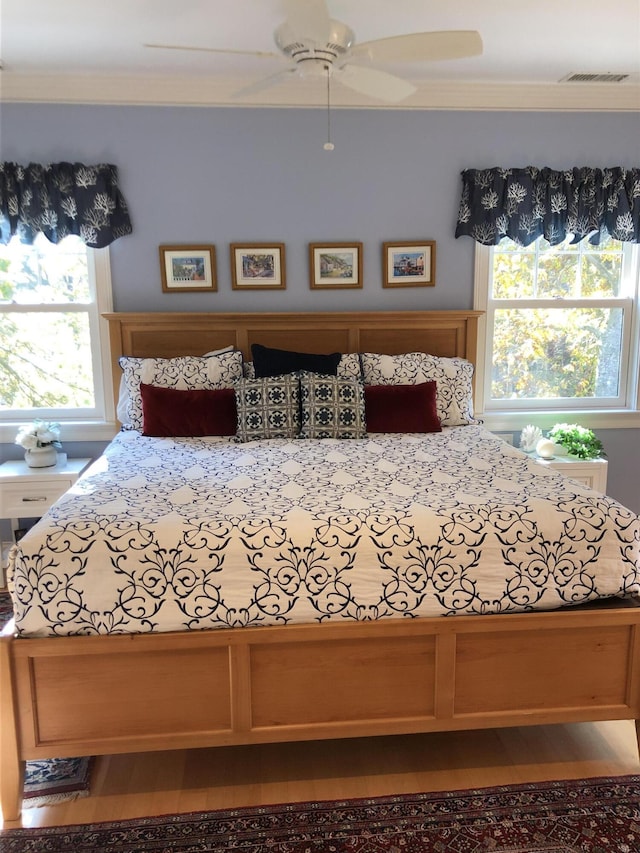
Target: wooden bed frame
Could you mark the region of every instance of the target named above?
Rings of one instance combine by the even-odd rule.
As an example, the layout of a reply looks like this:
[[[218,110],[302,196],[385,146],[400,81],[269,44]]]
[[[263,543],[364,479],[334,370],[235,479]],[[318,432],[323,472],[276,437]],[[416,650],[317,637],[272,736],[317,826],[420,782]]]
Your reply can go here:
[[[54,638],[17,640],[7,630],[0,641],[0,793],[4,820],[19,819],[25,759],[244,744],[615,719],[635,719],[640,716],[640,608],[627,601],[615,601],[596,606],[514,615],[385,620],[379,622],[214,630],[190,633]],[[119,355],[160,356],[199,354],[233,343],[250,358],[250,343],[315,352],[347,351],[405,352],[413,349],[474,360],[479,311],[289,314],[108,314],[116,379]]]

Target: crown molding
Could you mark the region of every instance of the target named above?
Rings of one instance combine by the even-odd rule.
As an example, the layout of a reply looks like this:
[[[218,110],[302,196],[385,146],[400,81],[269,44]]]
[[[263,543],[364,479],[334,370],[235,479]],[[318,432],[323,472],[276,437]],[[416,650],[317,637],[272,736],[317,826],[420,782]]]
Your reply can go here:
[[[247,107],[288,107],[305,108],[326,107],[326,91],[316,82],[297,78],[240,100],[233,94],[250,82],[246,78],[226,79],[200,77],[43,74],[22,74],[3,71],[0,75],[0,101],[7,103],[54,103],[110,105],[145,105],[213,107],[220,106]],[[615,84],[559,83],[548,84],[432,81],[419,84],[416,94],[398,104],[380,103],[339,85],[332,86],[331,101],[333,107],[395,110],[475,110],[640,112],[640,84],[635,82]]]

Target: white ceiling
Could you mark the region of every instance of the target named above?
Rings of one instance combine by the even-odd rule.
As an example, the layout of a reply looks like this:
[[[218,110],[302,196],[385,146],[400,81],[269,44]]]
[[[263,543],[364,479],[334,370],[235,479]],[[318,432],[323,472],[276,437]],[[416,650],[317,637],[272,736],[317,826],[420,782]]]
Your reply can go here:
[[[0,0],[0,54],[4,69],[0,75],[0,97],[6,101],[44,101],[118,103],[223,104],[305,106],[324,105],[326,98],[326,82],[289,75],[285,82],[251,96],[237,98],[236,90],[287,67],[283,58],[146,48],[147,43],[183,45],[224,50],[274,52],[273,29],[286,18],[284,0],[23,0]],[[385,64],[374,67],[405,77],[418,87],[418,91],[396,106],[403,108],[460,108],[640,110],[640,0],[465,0],[327,0],[331,16],[348,24],[355,31],[356,43],[411,32],[457,29],[478,30],[485,46],[482,56],[458,60]],[[333,83],[331,98],[335,106],[385,107],[389,105]],[[624,83],[562,83],[570,73],[629,73]]]

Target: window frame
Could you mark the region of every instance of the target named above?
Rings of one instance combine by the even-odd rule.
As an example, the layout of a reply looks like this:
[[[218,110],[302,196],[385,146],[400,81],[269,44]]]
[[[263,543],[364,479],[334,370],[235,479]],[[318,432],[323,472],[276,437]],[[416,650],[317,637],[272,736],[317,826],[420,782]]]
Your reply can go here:
[[[530,405],[530,400],[509,408],[486,404],[491,374],[492,340],[492,315],[489,296],[494,247],[476,243],[474,265],[474,309],[483,312],[479,325],[476,363],[475,412],[488,428],[495,430],[517,430],[532,422],[544,429],[549,428],[558,422],[579,420],[582,425],[594,429],[640,427],[640,319],[640,246],[626,243],[623,261],[623,274],[632,284],[632,296],[613,299],[592,297],[588,303],[594,305],[614,302],[626,308],[623,329],[627,336],[623,343],[621,377],[626,404],[594,404],[551,407],[544,405]],[[583,300],[567,299],[562,301],[563,307],[573,307],[576,303],[584,304]],[[541,304],[545,301],[532,299],[526,305]]]
[[[87,306],[83,305],[80,310],[86,310],[89,318],[95,388],[96,405],[94,414],[78,414],[76,410],[69,410],[69,415],[65,416],[64,409],[56,410],[54,415],[45,417],[58,421],[62,427],[62,442],[110,440],[117,431],[112,373],[109,325],[103,315],[113,311],[113,302],[109,248],[94,249],[86,246],[89,282],[94,301]],[[18,426],[39,415],[26,411],[23,416],[0,411],[0,443],[13,443]],[[8,307],[11,312],[42,310],[41,305]],[[60,306],[46,306],[44,310],[59,310]],[[65,310],[78,310],[71,306],[65,306]]]

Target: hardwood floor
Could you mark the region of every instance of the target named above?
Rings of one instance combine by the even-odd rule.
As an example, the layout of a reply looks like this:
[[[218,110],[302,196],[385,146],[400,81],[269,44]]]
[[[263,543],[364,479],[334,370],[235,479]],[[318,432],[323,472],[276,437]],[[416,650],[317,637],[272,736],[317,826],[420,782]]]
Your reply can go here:
[[[424,791],[450,790],[566,778],[575,778],[640,773],[640,766],[634,723],[625,721],[418,735],[237,747],[103,757],[96,761],[89,797],[44,808],[24,810],[22,826],[65,825],[222,808],[299,801],[364,797]]]

